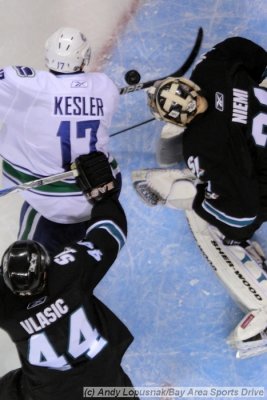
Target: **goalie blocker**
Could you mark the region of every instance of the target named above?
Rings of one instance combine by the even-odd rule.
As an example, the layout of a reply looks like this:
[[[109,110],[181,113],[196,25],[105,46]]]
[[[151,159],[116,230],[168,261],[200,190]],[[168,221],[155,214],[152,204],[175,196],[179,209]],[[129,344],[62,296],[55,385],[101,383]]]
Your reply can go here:
[[[197,215],[192,209],[192,204],[196,191],[195,187],[197,180],[189,170],[172,170],[148,169],[133,172],[132,176],[134,188],[145,203],[151,206],[160,204],[173,208],[184,209],[192,232],[200,248],[219,278],[227,289],[234,300],[246,314],[246,315],[229,336],[228,343],[237,350],[236,357],[245,358],[257,355],[267,351],[267,267],[263,251],[258,243],[248,241],[241,244],[226,242],[224,237],[217,228],[213,227]]]

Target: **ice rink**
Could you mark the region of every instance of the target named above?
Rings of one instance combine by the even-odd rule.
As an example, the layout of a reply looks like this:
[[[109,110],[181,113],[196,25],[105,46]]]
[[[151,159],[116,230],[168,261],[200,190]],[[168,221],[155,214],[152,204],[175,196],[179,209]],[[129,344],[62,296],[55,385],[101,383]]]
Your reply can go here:
[[[238,394],[230,397],[239,400],[245,398],[259,399],[252,390],[265,387],[265,398],[267,398],[267,354],[244,360],[235,359],[235,353],[226,343],[226,338],[241,319],[243,315],[231,299],[200,252],[192,236],[183,212],[160,207],[150,208],[143,204],[134,192],[131,182],[131,171],[140,168],[157,167],[155,150],[162,124],[156,121],[110,138],[111,149],[120,164],[123,176],[123,187],[121,199],[128,217],[129,229],[128,243],[111,269],[97,288],[96,295],[115,312],[133,333],[135,339],[124,358],[123,365],[136,387],[173,387],[202,388],[202,396],[195,394],[187,398],[226,399],[225,394],[206,397],[204,391],[213,388],[237,388]],[[265,0],[71,0],[49,1],[45,0],[0,0],[1,24],[1,66],[12,65],[28,65],[43,69],[43,43],[50,33],[63,25],[79,28],[87,35],[92,44],[93,52],[91,70],[104,70],[120,88],[125,86],[124,73],[130,69],[138,69],[144,81],[167,75],[174,71],[183,63],[190,51],[200,25],[205,30],[201,52],[205,51],[218,42],[230,36],[245,36],[266,48],[267,5]],[[139,92],[123,95],[112,125],[111,134],[152,117],[146,103],[145,92]],[[6,246],[16,238],[20,200],[17,194],[1,200],[0,249],[2,253]],[[0,331],[0,376],[17,366],[18,360],[13,345],[4,333]],[[258,231],[256,236],[267,253],[267,224]],[[239,388],[250,388],[252,396]]]

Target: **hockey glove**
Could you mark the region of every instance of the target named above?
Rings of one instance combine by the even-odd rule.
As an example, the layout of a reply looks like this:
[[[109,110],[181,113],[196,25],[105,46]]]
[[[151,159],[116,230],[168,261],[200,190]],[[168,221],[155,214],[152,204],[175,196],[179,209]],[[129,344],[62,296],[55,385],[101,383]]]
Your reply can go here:
[[[195,188],[196,179],[194,175],[186,168],[182,170],[176,169],[150,169],[136,170],[132,172],[132,180],[134,188],[143,201],[149,206],[164,205],[171,208],[182,209],[184,210],[192,208],[192,204],[196,193],[196,186]]]
[[[89,201],[94,202],[99,201],[104,198],[108,197],[119,191],[118,184],[113,176],[111,168],[108,159],[104,153],[96,151],[88,154],[79,156],[75,161],[75,163],[78,173],[76,180],[77,183]]]

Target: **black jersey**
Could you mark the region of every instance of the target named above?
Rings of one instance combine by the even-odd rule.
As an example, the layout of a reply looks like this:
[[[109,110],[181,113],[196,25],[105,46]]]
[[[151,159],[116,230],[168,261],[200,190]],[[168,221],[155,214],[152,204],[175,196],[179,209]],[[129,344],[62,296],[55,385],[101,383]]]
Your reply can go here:
[[[183,142],[184,157],[189,167],[206,184],[198,187],[198,192],[193,205],[196,212],[205,219],[216,226],[225,234],[237,240],[248,238],[254,231],[263,216],[264,206],[267,210],[267,153],[266,149],[267,133],[267,90],[259,87],[267,62],[267,54],[264,49],[247,39],[237,37],[228,39],[217,45],[209,52],[203,58],[193,71],[191,77],[192,81],[199,85],[203,95],[208,100],[208,108],[205,113],[197,115],[185,131]]]
[[[7,331],[16,345],[22,365],[25,389],[29,392],[34,400],[74,400],[83,398],[83,387],[92,386],[118,386],[117,378],[121,369],[120,365],[123,355],[133,338],[124,324],[99,300],[93,294],[93,290],[115,260],[120,249],[124,245],[126,233],[126,219],[124,213],[117,200],[108,199],[102,201],[93,208],[91,221],[86,236],[83,241],[69,245],[53,258],[47,274],[48,280],[46,290],[40,295],[33,297],[22,297],[14,295],[4,284],[2,278],[0,284],[0,326]]]

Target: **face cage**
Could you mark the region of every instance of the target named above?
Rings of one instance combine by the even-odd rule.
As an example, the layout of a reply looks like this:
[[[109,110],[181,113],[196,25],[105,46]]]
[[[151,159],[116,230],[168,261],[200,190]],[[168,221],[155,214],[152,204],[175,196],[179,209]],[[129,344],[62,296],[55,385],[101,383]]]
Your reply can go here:
[[[177,124],[181,126],[185,126],[190,118],[195,116],[197,112],[197,108],[196,95],[193,97],[192,92],[196,89],[192,87],[180,81],[179,82],[179,86],[180,92],[178,95],[184,99],[189,96],[191,97],[191,101],[187,105],[186,110],[182,110],[183,106],[177,103],[172,105],[169,111],[165,111],[160,99],[160,94],[162,90],[168,90],[171,88],[166,89],[167,85],[160,89],[160,80],[159,83],[154,86],[154,92],[148,92],[148,105],[152,113],[156,119],[160,120],[164,120],[168,122]]]
[[[189,121],[189,119],[194,117],[196,115],[197,111],[197,106],[196,99],[190,94],[191,99],[186,108],[186,110],[183,110],[183,106],[180,104],[176,103],[171,106],[169,111],[165,111],[161,104],[156,107],[156,108],[161,110],[160,117],[165,121],[177,124],[181,126],[185,126]]]
[[[42,292],[44,289],[46,285],[45,273],[44,272],[42,278],[42,282],[35,290],[29,291],[30,290],[13,291],[13,293],[19,296],[33,296],[38,294]]]

